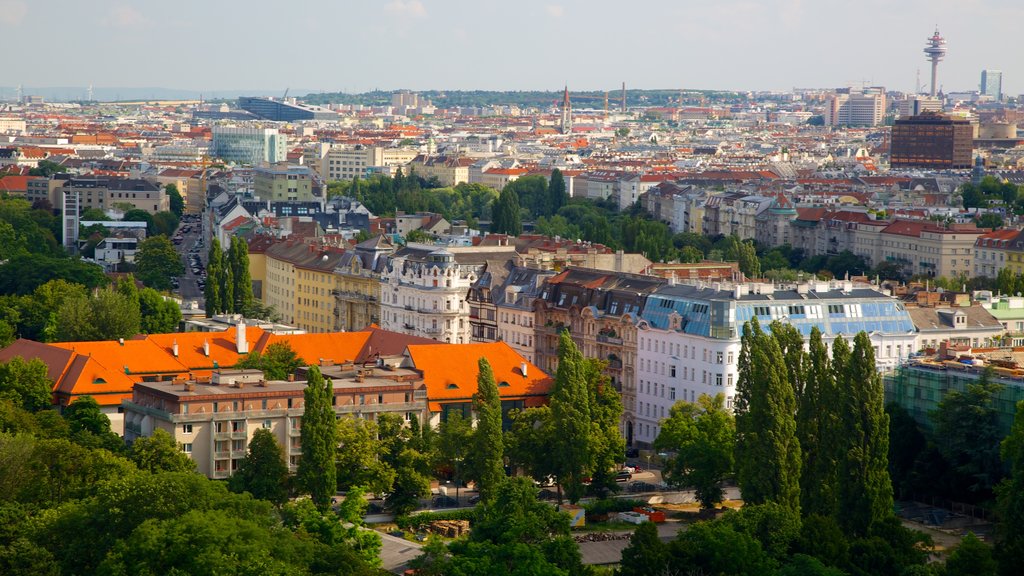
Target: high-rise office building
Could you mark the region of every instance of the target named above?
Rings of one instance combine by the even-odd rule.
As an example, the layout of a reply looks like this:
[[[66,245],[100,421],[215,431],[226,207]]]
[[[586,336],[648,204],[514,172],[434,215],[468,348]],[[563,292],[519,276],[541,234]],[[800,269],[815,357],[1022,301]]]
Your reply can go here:
[[[212,132],[211,155],[229,162],[252,165],[283,162],[287,159],[287,137],[276,129],[223,126],[214,126]]]
[[[990,96],[997,101],[1002,100],[1002,72],[997,70],[990,70],[986,69],[981,71],[980,91],[981,95]]]
[[[835,94],[830,97],[828,112],[826,116],[826,125],[833,126],[845,125],[850,126],[875,126],[881,124],[884,118],[886,107],[886,93],[884,88],[878,87],[870,88],[853,88],[837,90]]]
[[[929,112],[908,118],[896,120],[892,130],[890,165],[894,168],[970,169],[972,165],[973,139],[973,127],[967,119],[953,118],[943,114]]]

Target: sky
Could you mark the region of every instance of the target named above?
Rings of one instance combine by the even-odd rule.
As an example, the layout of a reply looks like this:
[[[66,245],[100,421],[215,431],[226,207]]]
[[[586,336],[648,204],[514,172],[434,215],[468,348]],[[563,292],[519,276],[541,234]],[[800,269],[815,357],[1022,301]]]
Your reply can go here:
[[[567,84],[571,90],[609,90],[621,87],[742,90],[783,90],[881,84],[890,90],[913,91],[917,72],[925,90],[931,70],[921,50],[937,25],[948,42],[948,54],[939,67],[939,85],[947,91],[977,90],[981,68],[1002,69],[1004,94],[1024,93],[1024,59],[1018,57],[1016,28],[1024,18],[1024,3],[1019,0],[465,0],[67,0],[0,0],[0,41],[7,53],[0,85],[34,87],[71,86],[176,88],[205,91],[251,89],[327,92],[407,89],[556,90]]]

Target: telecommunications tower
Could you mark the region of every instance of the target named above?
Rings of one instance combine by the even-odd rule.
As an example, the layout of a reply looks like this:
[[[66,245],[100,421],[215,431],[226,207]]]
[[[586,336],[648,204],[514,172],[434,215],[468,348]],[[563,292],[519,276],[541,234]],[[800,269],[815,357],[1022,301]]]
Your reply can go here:
[[[930,96],[935,97],[937,93],[937,70],[938,64],[944,57],[947,51],[946,44],[946,40],[941,36],[937,27],[936,28],[933,36],[927,39],[927,44],[924,50],[926,57],[931,63],[931,89]]]

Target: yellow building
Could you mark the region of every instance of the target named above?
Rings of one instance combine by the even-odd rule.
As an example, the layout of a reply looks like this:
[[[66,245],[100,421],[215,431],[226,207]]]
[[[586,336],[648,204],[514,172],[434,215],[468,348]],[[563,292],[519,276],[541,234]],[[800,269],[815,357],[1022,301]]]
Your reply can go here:
[[[274,308],[280,314],[282,322],[310,332],[328,332],[334,330],[334,291],[336,287],[336,278],[334,271],[344,253],[336,249],[323,250],[319,247],[298,242],[285,241],[273,244],[264,251],[265,261],[265,279],[261,289],[263,303]]]
[[[381,273],[386,265],[387,256],[393,252],[395,247],[385,236],[381,235],[356,245],[354,249],[344,254],[335,270],[336,280],[334,312],[335,316],[334,329],[351,331],[362,329],[371,324],[378,324],[380,318]]]

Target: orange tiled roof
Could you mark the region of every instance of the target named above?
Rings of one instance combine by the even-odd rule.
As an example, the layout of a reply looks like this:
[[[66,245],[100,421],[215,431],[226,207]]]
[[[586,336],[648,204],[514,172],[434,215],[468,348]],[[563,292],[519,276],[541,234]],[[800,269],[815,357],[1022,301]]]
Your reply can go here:
[[[371,335],[369,331],[354,332],[315,333],[286,335],[280,335],[268,334],[258,342],[259,350],[264,350],[270,345],[277,342],[288,342],[299,358],[311,365],[319,364],[321,359],[333,360],[337,364],[356,361]]]
[[[535,398],[529,405],[536,405],[543,402],[542,398],[549,394],[553,382],[550,377],[503,342],[489,343],[414,345],[407,346],[407,353],[416,368],[423,373],[429,401],[433,403],[460,401],[469,401],[477,390],[478,361],[482,357],[487,359],[491,365],[502,398]],[[525,362],[527,375],[522,374],[521,366]]]

